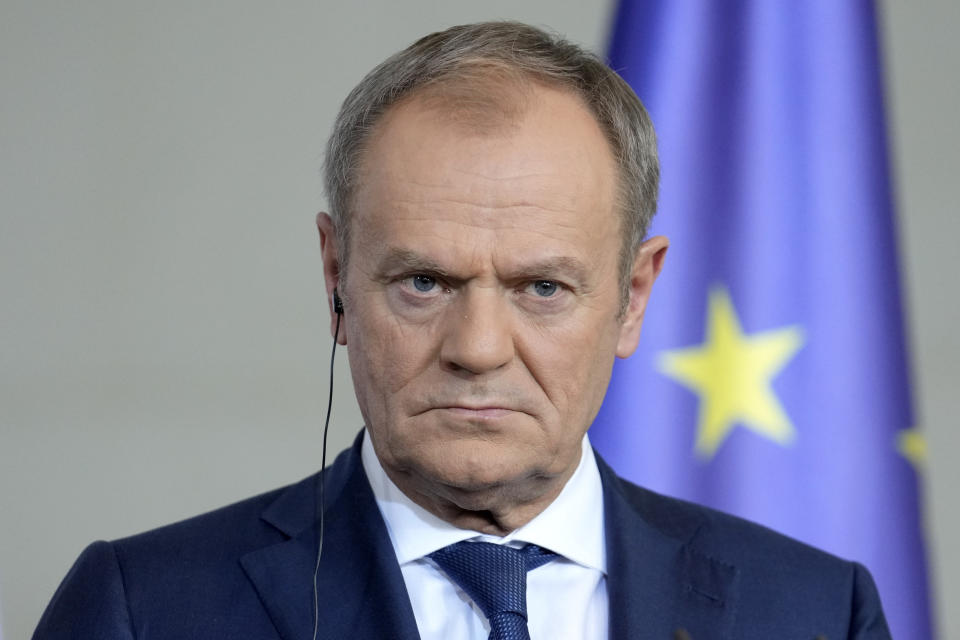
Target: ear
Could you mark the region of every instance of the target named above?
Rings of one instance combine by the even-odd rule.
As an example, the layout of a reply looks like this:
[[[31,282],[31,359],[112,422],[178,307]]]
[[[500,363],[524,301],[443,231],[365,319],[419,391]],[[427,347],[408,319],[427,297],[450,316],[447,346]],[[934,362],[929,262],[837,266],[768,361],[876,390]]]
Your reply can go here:
[[[337,240],[332,220],[328,214],[324,212],[317,213],[316,222],[319,234],[322,256],[325,285],[327,303],[331,318],[330,331],[333,337],[338,317],[333,308],[333,293],[340,283],[340,265],[338,255]],[[346,318],[344,313],[340,319],[340,328],[337,340],[338,344],[343,345],[347,344],[345,325]],[[339,298],[343,299],[343,289],[338,289]]]
[[[638,344],[643,318],[653,285],[662,268],[670,241],[664,236],[656,236],[645,241],[637,251],[630,276],[628,304],[623,317],[616,353],[617,357],[626,358],[634,352]]]

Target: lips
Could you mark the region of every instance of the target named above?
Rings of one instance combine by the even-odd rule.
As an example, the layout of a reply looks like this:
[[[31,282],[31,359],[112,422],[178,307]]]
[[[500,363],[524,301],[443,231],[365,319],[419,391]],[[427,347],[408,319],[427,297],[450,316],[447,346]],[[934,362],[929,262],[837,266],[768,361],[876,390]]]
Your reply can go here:
[[[422,398],[418,404],[415,413],[442,412],[450,416],[465,418],[493,420],[519,414],[533,415],[531,402],[519,390],[501,389],[494,390],[489,389],[474,389],[472,393],[457,393],[450,391],[443,393],[439,388],[433,394]]]
[[[451,406],[447,407],[438,407],[437,410],[445,411],[468,418],[481,419],[494,419],[501,418],[516,413],[516,410],[510,408],[493,406],[469,407],[471,406]]]
[[[523,414],[530,413],[518,404],[509,404],[501,401],[497,402],[476,402],[452,401],[430,402],[416,414],[438,413],[454,419],[493,421]]]

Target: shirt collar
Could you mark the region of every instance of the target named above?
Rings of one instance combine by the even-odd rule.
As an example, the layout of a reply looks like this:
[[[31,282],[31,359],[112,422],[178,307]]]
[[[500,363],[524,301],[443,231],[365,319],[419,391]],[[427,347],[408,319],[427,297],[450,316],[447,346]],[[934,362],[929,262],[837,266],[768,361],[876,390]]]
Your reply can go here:
[[[599,472],[593,450],[586,435],[583,439],[581,458],[577,468],[556,499],[542,512],[525,525],[502,538],[456,527],[432,514],[412,501],[396,486],[383,469],[366,431],[361,452],[362,464],[385,523],[400,565],[419,560],[430,553],[453,543],[472,539],[505,544],[532,543],[551,550],[575,563],[607,573],[604,527],[603,494]]]

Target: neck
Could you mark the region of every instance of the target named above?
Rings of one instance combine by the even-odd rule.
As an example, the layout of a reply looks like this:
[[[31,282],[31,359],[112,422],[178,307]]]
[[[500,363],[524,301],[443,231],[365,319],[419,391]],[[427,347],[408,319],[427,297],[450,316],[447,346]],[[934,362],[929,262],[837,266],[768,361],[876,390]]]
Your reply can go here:
[[[557,497],[576,469],[576,465],[561,474],[546,476],[538,475],[516,482],[480,488],[466,488],[434,484],[418,478],[409,472],[385,470],[388,476],[404,494],[414,502],[439,518],[459,528],[502,537],[525,525],[549,506]]]

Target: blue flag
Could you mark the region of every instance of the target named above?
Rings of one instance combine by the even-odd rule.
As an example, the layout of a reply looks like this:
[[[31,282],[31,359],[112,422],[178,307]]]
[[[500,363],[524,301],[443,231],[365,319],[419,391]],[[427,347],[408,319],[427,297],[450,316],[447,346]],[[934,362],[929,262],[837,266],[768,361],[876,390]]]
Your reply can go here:
[[[672,245],[651,299],[637,354],[617,363],[605,403],[591,432],[592,441],[615,469],[637,483],[755,520],[835,554],[864,563],[876,578],[893,636],[899,640],[932,638],[917,474],[925,449],[912,415],[903,327],[874,5],[854,0],[624,1],[619,5],[611,47],[611,63],[645,101],[658,133],[662,175],[660,206],[652,232],[669,236]]]

